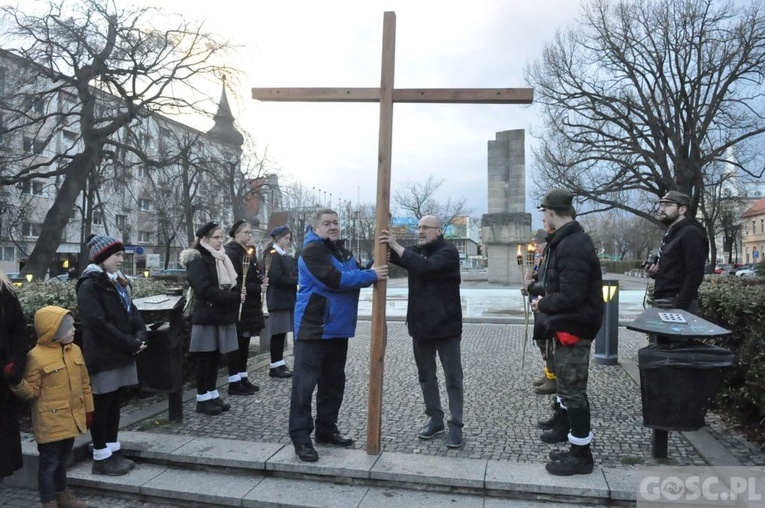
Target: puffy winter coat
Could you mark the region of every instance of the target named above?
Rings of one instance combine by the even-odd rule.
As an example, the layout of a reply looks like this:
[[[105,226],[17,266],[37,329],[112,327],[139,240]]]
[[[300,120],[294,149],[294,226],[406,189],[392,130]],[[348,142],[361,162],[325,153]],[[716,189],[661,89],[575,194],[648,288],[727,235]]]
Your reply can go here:
[[[132,302],[132,292],[129,284],[123,288],[130,303],[127,307],[115,285],[120,282],[112,282],[99,266],[90,264],[76,284],[78,307],[78,317],[82,320],[83,336],[83,354],[90,373],[94,373],[113,369],[132,364],[135,360],[134,355],[139,349],[147,337],[146,327],[139,311]]]
[[[462,330],[462,313],[459,288],[461,280],[459,260],[459,254],[455,246],[444,240],[443,235],[428,244],[407,247],[400,258],[395,252],[391,252],[391,262],[408,270],[408,294],[407,323],[409,334],[415,339],[428,339],[461,336]]]
[[[283,255],[273,249],[267,254],[271,260],[268,272],[269,285],[267,291],[267,303],[269,311],[280,310],[290,310],[294,309],[296,301],[297,287],[298,279],[296,263],[292,257],[288,255]]]
[[[547,316],[546,326],[550,332],[560,331],[569,333],[588,340],[594,339],[602,324],[603,308],[602,285],[602,273],[593,243],[578,222],[573,221],[564,225],[549,236],[543,262],[538,275],[545,288],[545,295],[539,302],[538,309]]]
[[[19,301],[11,288],[0,283],[0,370],[8,363],[12,363],[23,372],[27,353],[31,345],[27,329],[25,317]],[[0,376],[0,451],[0,479],[11,475],[23,466],[19,421],[19,415],[21,403],[13,394],[5,379]]]
[[[262,308],[262,288],[263,276],[257,267],[254,255],[248,265],[246,281],[247,296],[242,308],[241,320],[237,321],[237,332],[241,337],[245,331],[253,335],[257,335],[265,325]],[[234,291],[240,291],[243,277],[243,261],[247,251],[242,245],[236,242],[229,242],[224,248],[237,273],[237,284]]]
[[[88,371],[80,348],[74,343],[63,345],[53,340],[62,321],[69,311],[60,307],[48,306],[39,310],[35,315],[35,327],[38,337],[37,345],[29,352],[27,364],[22,382],[11,389],[19,397],[26,400],[32,400],[32,421],[35,439],[39,443],[47,443],[75,437],[86,432],[86,412],[94,412],[94,407]]]
[[[237,321],[241,290],[239,286],[234,286],[230,289],[221,289],[218,278],[215,259],[202,245],[182,251],[181,256],[181,263],[186,267],[189,283],[195,294],[191,318],[191,324],[210,325],[224,325],[233,324]]]
[[[296,301],[294,335],[296,340],[317,339],[348,338],[354,336],[357,319],[359,292],[360,288],[372,285],[377,279],[376,271],[359,269],[351,252],[343,247],[341,243],[323,239],[311,231],[306,236],[303,250],[298,262],[299,288]]]

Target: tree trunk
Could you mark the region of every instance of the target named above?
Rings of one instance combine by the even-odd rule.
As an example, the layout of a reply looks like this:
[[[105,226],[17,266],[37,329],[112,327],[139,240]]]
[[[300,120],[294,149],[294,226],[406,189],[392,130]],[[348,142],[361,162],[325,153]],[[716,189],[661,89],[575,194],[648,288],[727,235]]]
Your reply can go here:
[[[68,166],[65,171],[66,176],[61,187],[58,192],[52,206],[47,213],[43,222],[40,235],[25,267],[23,273],[32,273],[35,280],[42,280],[45,276],[49,266],[55,255],[68,222],[71,211],[74,207],[78,196],[83,191],[89,173],[96,165],[97,157],[94,150],[86,148],[82,153],[77,155]]]

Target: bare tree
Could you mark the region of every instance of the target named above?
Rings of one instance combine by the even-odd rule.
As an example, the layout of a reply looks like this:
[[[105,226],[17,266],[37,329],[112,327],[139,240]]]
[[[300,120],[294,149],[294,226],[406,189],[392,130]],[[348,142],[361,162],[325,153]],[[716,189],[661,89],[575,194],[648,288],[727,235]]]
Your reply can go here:
[[[646,259],[650,252],[655,250],[659,247],[664,228],[644,219],[620,210],[613,209],[605,212],[578,217],[579,221],[587,231],[602,256],[623,260]]]
[[[0,185],[7,185],[35,178],[61,175],[63,179],[53,204],[45,217],[37,243],[24,270],[41,279],[60,241],[69,213],[92,173],[102,164],[119,131],[157,113],[168,114],[204,112],[211,100],[207,93],[196,87],[204,77],[220,72],[224,55],[230,45],[202,32],[200,27],[191,25],[179,17],[172,19],[154,9],[118,9],[114,0],[79,0],[75,3],[57,0],[41,15],[25,13],[22,7],[4,7],[7,44],[13,53],[36,64],[15,78],[15,96],[5,96],[6,129],[30,137],[33,149],[3,163]],[[62,130],[73,132],[70,143],[61,149],[44,152],[35,148],[48,146]],[[142,152],[141,145],[121,145],[124,150]]]
[[[438,199],[438,191],[445,181],[444,179],[436,179],[433,175],[429,175],[424,181],[407,181],[394,192],[394,200],[399,208],[419,219],[427,215],[434,215],[442,219],[445,228],[451,225],[456,217],[470,215],[473,211],[466,206],[467,201],[465,197],[456,198],[449,196],[444,202]]]
[[[537,184],[553,182],[596,204],[599,209],[619,208],[656,223],[654,203],[669,190],[677,189],[692,196],[690,214],[694,216],[710,177],[709,166],[728,161],[727,153],[734,152],[737,160],[732,163],[742,172],[758,177],[763,174],[763,153],[759,148],[765,127],[765,44],[765,18],[759,0],[748,5],[712,0],[596,0],[584,6],[579,27],[558,33],[544,51],[542,58],[527,68],[527,81],[535,90],[535,103],[540,105],[545,124],[539,146],[534,151]]]

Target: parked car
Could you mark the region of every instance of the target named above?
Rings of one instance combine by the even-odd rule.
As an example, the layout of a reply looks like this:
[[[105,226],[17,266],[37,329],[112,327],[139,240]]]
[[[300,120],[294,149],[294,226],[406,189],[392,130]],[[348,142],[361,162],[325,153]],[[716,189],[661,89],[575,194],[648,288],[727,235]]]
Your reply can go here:
[[[63,274],[57,275],[49,278],[44,282],[51,283],[65,282],[69,280],[70,280],[69,274],[65,273]]]
[[[745,268],[737,271],[735,274],[738,277],[742,277],[746,278],[758,276],[754,268],[752,267],[748,267],[750,268]]]
[[[714,273],[717,274],[727,275],[731,273],[734,269],[733,265],[729,264],[718,264],[715,268]]]
[[[186,270],[184,269],[164,269],[159,271],[156,275],[163,276],[174,276],[186,278]]]

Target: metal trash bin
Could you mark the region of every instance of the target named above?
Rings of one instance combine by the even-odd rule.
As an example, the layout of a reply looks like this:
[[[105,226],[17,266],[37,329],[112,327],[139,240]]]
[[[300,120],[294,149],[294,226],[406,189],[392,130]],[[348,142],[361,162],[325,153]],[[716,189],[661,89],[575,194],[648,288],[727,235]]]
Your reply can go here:
[[[641,400],[643,408],[644,425],[653,429],[652,448],[654,458],[666,458],[668,445],[668,431],[696,430],[704,426],[704,417],[723,381],[725,369],[733,365],[735,356],[731,351],[702,343],[698,339],[730,336],[731,332],[686,311],[678,309],[649,308],[626,327],[629,329],[644,332],[656,337],[656,343],[639,350],[638,356],[641,384]]]
[[[656,344],[638,350],[644,426],[655,429],[682,431],[697,430],[704,426],[704,418],[729,369],[733,366],[735,355],[731,351],[694,340],[690,340],[669,348]]]
[[[182,398],[184,342],[183,309],[185,298],[181,295],[158,295],[133,300],[149,329],[146,349],[136,356],[139,384],[141,388],[149,391],[168,392],[169,418],[172,422],[182,420]]]

